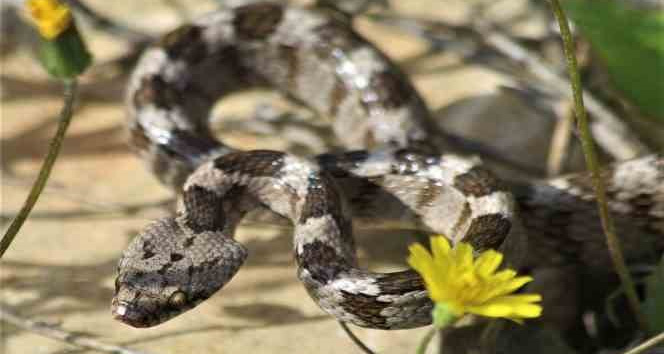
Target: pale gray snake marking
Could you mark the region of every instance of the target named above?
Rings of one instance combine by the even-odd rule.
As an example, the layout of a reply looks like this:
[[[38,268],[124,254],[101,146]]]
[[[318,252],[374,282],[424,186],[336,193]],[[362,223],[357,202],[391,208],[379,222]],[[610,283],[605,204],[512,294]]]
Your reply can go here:
[[[153,326],[194,307],[214,294],[234,276],[247,257],[247,249],[232,238],[237,225],[246,213],[269,212],[291,221],[299,278],[322,309],[340,320],[367,327],[389,329],[418,327],[430,323],[430,304],[421,279],[413,270],[377,274],[357,267],[352,227],[397,227],[445,234],[472,243],[479,249],[498,248],[509,233],[518,209],[510,191],[516,191],[519,212],[532,239],[532,255],[542,254],[541,262],[554,265],[566,259],[558,249],[569,240],[575,240],[572,257],[589,258],[587,264],[601,268],[606,257],[598,247],[603,241],[591,201],[587,180],[580,176],[529,184],[509,185],[498,180],[475,159],[441,153],[446,145],[435,136],[436,129],[421,98],[395,64],[341,21],[325,13],[267,2],[233,7],[206,16],[167,35],[144,53],[131,77],[127,97],[132,145],[163,183],[183,190],[183,206],[176,217],[163,218],[146,227],[131,243],[119,263],[112,309],[115,318],[136,327]],[[334,131],[350,152],[320,155],[313,161],[276,151],[237,151],[214,138],[206,123],[211,106],[223,95],[255,85],[270,86],[330,117]],[[640,257],[642,252],[660,252],[664,243],[664,162],[661,157],[651,156],[618,165],[608,172],[613,210],[622,214],[618,227],[628,240],[652,240],[652,247],[635,249],[628,257]]]

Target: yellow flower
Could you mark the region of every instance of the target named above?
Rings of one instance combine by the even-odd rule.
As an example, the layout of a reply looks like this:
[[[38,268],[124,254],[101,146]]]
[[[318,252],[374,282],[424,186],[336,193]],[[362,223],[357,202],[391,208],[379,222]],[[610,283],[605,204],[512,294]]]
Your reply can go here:
[[[453,316],[460,317],[466,313],[471,313],[484,316],[506,318],[519,322],[525,318],[532,318],[541,316],[542,307],[534,302],[540,302],[542,297],[538,294],[511,294],[533,279],[528,276],[518,276],[514,270],[508,269],[495,272],[502,261],[503,255],[493,250],[484,251],[478,258],[474,259],[472,246],[466,243],[459,243],[453,250],[444,236],[431,237],[432,254],[420,244],[414,244],[409,247],[410,253],[408,262],[423,278],[430,297],[436,304],[449,310]]]
[[[72,21],[72,18],[69,7],[56,0],[28,0],[27,5],[31,16],[41,35],[47,39],[51,40],[55,38],[69,27]]]

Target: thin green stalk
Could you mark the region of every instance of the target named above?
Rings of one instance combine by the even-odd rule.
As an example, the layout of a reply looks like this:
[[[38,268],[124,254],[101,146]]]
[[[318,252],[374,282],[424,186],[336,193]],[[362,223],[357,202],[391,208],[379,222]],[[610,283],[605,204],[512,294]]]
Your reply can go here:
[[[482,331],[480,339],[480,344],[482,349],[481,353],[495,353],[496,344],[498,335],[503,327],[504,322],[500,320],[496,319],[492,319],[486,326]]]
[[[623,353],[624,354],[636,354],[643,353],[647,350],[655,347],[659,344],[664,343],[664,332],[662,332],[657,335],[649,339],[637,346]]]
[[[50,144],[49,151],[42,165],[38,176],[23,206],[16,217],[11,224],[0,242],[0,259],[12,242],[30,213],[38,199],[48,179],[53,166],[58,155],[72,116],[77,87],[77,83],[76,79],[64,80],[64,105],[60,114],[59,122],[57,131]]]
[[[608,209],[605,184],[600,174],[596,151],[588,125],[588,121],[583,100],[582,89],[574,48],[574,43],[565,14],[558,0],[550,0],[553,11],[559,25],[563,41],[563,45],[573,91],[577,128],[579,132],[587,167],[591,174],[595,191],[602,227],[606,236],[607,244],[613,263],[616,272],[619,276],[627,297],[630,306],[642,330],[647,333],[648,326],[646,318],[640,310],[640,305],[633,281],[626,266],[620,244]]]
[[[345,322],[340,321],[338,322],[342,328],[345,332],[350,338],[364,353],[369,354],[375,354],[375,352],[373,351],[360,340],[350,329]]]
[[[434,336],[438,330],[435,326],[432,326],[432,327],[425,335],[417,348],[416,353],[417,354],[425,354],[429,344]]]

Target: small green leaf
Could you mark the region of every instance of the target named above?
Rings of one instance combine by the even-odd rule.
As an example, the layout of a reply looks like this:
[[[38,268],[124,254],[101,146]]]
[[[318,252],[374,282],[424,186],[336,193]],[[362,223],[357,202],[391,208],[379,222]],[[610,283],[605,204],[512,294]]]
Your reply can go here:
[[[605,64],[615,86],[644,112],[664,122],[664,11],[655,9],[643,10],[630,7],[622,1],[569,0],[564,2],[564,7],[582,34],[586,37]]]

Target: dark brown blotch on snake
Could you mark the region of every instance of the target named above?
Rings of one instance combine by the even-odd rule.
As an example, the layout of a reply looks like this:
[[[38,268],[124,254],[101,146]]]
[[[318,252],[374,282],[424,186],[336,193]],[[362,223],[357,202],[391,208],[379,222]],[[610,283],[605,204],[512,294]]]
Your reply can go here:
[[[250,156],[240,153],[232,153],[227,155],[222,159],[217,159],[214,166],[228,174],[238,173],[245,174],[250,174],[254,176],[273,176],[276,172],[280,171],[283,166],[283,160],[284,154],[276,151],[261,150],[257,150]]]
[[[191,25],[184,25],[164,36],[158,45],[163,47],[169,57],[174,60],[183,60],[193,64],[197,63],[207,56],[208,52],[205,43],[202,38],[202,30],[199,26]]]
[[[488,195],[496,191],[503,191],[507,190],[505,184],[499,181],[490,171],[485,168],[480,166],[475,166],[466,173],[456,176],[454,183],[457,188],[467,195],[471,195],[476,197],[480,197]]]
[[[209,191],[204,187],[197,185],[192,185],[185,191],[183,200],[185,207],[189,212],[186,216],[185,224],[196,233],[207,231],[219,231],[223,230],[225,219],[222,207],[222,199],[213,191]]]
[[[238,7],[236,10],[236,15],[233,21],[233,24],[239,39],[253,40],[265,38],[273,32],[282,19],[283,13],[283,6],[273,3],[257,3]]]
[[[154,75],[143,79],[139,90],[137,90],[134,96],[134,104],[138,107],[148,104],[153,104],[157,107],[163,109],[169,109],[182,102],[183,97],[181,92],[172,85],[168,84],[161,75]]]
[[[330,281],[337,278],[340,273],[348,270],[347,260],[340,256],[336,250],[330,246],[320,241],[316,241],[304,245],[298,258],[300,267],[309,270],[313,279],[321,284],[326,284]]]
[[[473,219],[469,228],[463,240],[464,242],[468,242],[476,246],[477,249],[482,250],[493,248],[493,249],[497,249],[503,241],[504,235],[511,229],[511,221],[500,214],[486,214]]]
[[[370,105],[374,102],[380,102],[380,104],[385,105],[390,108],[395,109],[404,105],[412,98],[414,90],[408,84],[406,80],[399,79],[394,73],[388,72],[380,72],[372,76],[369,84],[376,94],[371,100],[364,100],[365,104]]]

